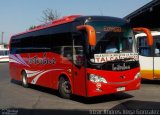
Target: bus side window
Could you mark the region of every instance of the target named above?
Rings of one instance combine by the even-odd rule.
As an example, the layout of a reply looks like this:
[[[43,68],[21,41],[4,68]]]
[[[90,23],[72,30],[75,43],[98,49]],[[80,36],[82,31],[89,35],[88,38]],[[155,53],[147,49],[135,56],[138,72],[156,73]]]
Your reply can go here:
[[[150,48],[147,44],[146,38],[144,37],[140,37],[138,40],[139,53],[140,55],[149,57],[153,55],[152,52],[151,46]]]
[[[72,47],[64,47],[63,52],[63,56],[69,58],[67,59],[72,60]]]
[[[0,55],[3,56],[4,54],[4,52],[2,51],[0,51]]]
[[[9,54],[8,50],[7,52],[6,50],[4,54],[5,56]]]
[[[83,40],[83,35],[79,33],[77,33],[73,35],[74,40],[74,44],[73,48],[74,46],[73,53],[73,63],[77,66],[82,66],[84,63],[84,57],[83,52],[84,54],[83,47],[84,49],[83,44],[84,41]]]
[[[83,49],[83,46],[75,46],[73,50],[73,60],[74,64],[78,66],[82,66],[84,63]]]
[[[158,42],[157,41],[155,48],[155,56],[160,56],[160,43]]]

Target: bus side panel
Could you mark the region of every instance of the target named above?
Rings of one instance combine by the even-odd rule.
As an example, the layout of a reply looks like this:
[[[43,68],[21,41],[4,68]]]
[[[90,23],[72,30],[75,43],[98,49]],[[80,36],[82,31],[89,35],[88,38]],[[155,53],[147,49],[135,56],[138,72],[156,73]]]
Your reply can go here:
[[[54,89],[58,89],[59,78],[62,76],[63,76],[67,77],[70,81],[72,84],[72,73],[67,70],[72,69],[72,61],[71,61],[68,59],[59,54],[54,54],[56,53],[48,52],[46,56],[48,60],[50,60],[52,64],[47,65],[46,68],[46,72],[45,76],[43,76],[40,78],[38,83],[41,85],[44,84],[43,86],[45,86],[46,88],[46,86]],[[45,81],[45,85],[44,83]]]
[[[30,67],[28,71],[28,81],[32,84],[34,84],[46,87],[57,89],[58,83],[58,79],[61,74],[62,73],[66,70],[64,68],[61,64],[61,56],[58,54],[57,54],[50,52],[45,52],[43,53],[36,53],[30,54],[30,56],[28,58],[28,62],[30,63]]]
[[[10,75],[11,79],[17,80],[17,76],[16,78],[17,74],[16,76],[17,71],[16,73],[17,69],[17,64],[15,63],[10,63],[12,62],[9,63]]]
[[[59,78],[61,75],[65,75],[71,82],[72,84],[72,73],[67,70],[72,69],[72,61],[64,57],[59,54],[58,54],[51,52],[45,52],[43,53],[37,53],[31,54],[29,59],[32,67],[33,76],[31,74],[29,75],[33,77],[29,77],[28,78],[30,83],[38,85],[55,89],[58,89]]]
[[[160,57],[154,57],[154,78],[156,79],[160,79]]]
[[[87,78],[86,77],[86,72],[84,67],[83,66],[79,67],[73,66],[73,81],[74,87],[73,85],[74,89],[73,87],[74,91],[73,89],[74,92],[73,93],[77,95],[83,96],[87,96],[86,89],[87,91],[86,82]]]
[[[53,88],[53,86],[57,86],[57,82],[58,77],[60,74],[61,73],[60,70],[64,70],[59,68],[59,63],[56,63],[56,61],[59,62],[61,62],[57,60],[60,59],[60,55],[58,55],[51,53],[26,53],[22,54],[18,54],[10,55],[10,74],[13,79],[21,81],[22,79],[21,74],[23,70],[27,73],[27,77],[28,83],[34,84],[47,87]]]
[[[60,77],[62,76],[60,75],[65,75],[70,81],[72,88],[73,93],[77,95],[86,96],[85,81],[85,71],[84,67],[78,68],[75,65],[73,70],[73,61],[68,58],[61,55],[50,52],[46,52],[48,53],[37,53],[23,54],[23,55],[25,62],[30,66],[28,67],[21,67],[19,68],[23,68],[27,73],[28,82],[32,84],[41,85],[39,86],[49,87],[54,89],[58,89],[59,76]],[[46,60],[51,61],[46,64]],[[41,60],[45,61],[42,64]],[[75,73],[77,74],[73,76],[73,73]],[[21,71],[23,70],[19,70],[17,71]]]
[[[153,57],[148,57],[139,55],[140,67],[141,71],[140,69],[141,76],[142,78],[147,79],[153,79],[154,75],[153,77]]]
[[[153,48],[154,50],[153,49],[154,55],[154,78],[156,79],[160,79],[160,32],[156,32],[157,35],[154,36],[154,44]]]
[[[10,74],[11,78],[17,80],[21,81],[22,80],[21,77],[21,72],[23,67],[24,69],[24,67],[21,62],[17,56],[21,56],[18,54],[12,54],[9,56],[10,60],[10,64],[9,62],[10,68]]]
[[[26,59],[27,64],[28,62],[29,67],[26,66],[25,70],[27,74],[27,76],[29,83],[38,85],[43,86],[49,87],[50,85],[50,83],[48,83],[50,80],[47,75],[49,75],[47,74],[51,71],[48,70],[49,66],[48,62],[47,59],[48,61],[47,53],[43,52],[44,53],[27,53],[25,54],[26,56],[25,55]]]

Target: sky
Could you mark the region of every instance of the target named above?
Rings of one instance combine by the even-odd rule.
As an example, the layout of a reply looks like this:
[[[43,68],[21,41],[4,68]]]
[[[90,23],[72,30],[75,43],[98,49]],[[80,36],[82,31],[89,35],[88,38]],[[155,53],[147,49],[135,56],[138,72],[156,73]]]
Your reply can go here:
[[[1,44],[1,40],[2,32],[4,32],[4,36],[3,36],[5,44],[6,43],[8,43],[11,36],[18,33],[26,31],[27,29],[33,25],[39,25],[43,23],[39,20],[41,20],[43,16],[42,12],[48,8],[51,9],[55,10],[60,13],[61,17],[65,16],[78,14],[79,15],[98,15],[111,16],[118,17],[122,18],[151,1],[152,0],[0,0],[0,42]]]

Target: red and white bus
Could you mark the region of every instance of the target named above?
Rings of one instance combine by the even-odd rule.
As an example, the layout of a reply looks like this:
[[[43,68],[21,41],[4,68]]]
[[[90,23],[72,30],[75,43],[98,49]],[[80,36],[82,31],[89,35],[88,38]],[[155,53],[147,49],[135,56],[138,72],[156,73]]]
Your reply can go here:
[[[134,37],[133,30],[127,22],[122,19],[118,18],[102,16],[84,16],[75,15],[56,20],[49,24],[41,25],[31,30],[12,36],[10,42],[10,73],[11,79],[22,81],[23,87],[28,87],[29,84],[33,84],[55,89],[59,90],[59,92],[63,98],[70,98],[72,94],[88,97],[114,93],[124,91],[135,90],[140,88],[140,84],[141,80],[139,73],[140,69],[136,44]],[[148,40],[148,44],[152,46],[152,39],[149,35]],[[134,31],[145,30],[145,28],[135,28]],[[145,31],[148,35],[151,33]]]

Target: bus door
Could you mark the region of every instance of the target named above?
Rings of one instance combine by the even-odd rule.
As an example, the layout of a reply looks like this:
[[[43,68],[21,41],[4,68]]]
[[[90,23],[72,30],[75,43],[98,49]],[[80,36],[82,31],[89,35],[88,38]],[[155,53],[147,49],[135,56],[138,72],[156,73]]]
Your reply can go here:
[[[138,41],[139,55],[140,67],[141,77],[145,79],[153,79],[154,77],[154,65],[153,67],[154,63],[152,51],[153,48],[152,48],[147,45],[146,36],[142,36],[144,37],[141,37],[137,39]]]
[[[84,56],[84,49],[81,35],[77,35],[73,37],[73,93],[78,95],[85,96],[86,96],[86,84],[85,80],[86,82],[85,66],[84,59],[85,61]]]
[[[154,47],[153,45],[154,49],[154,78],[156,79],[160,79],[160,36],[154,36]]]

